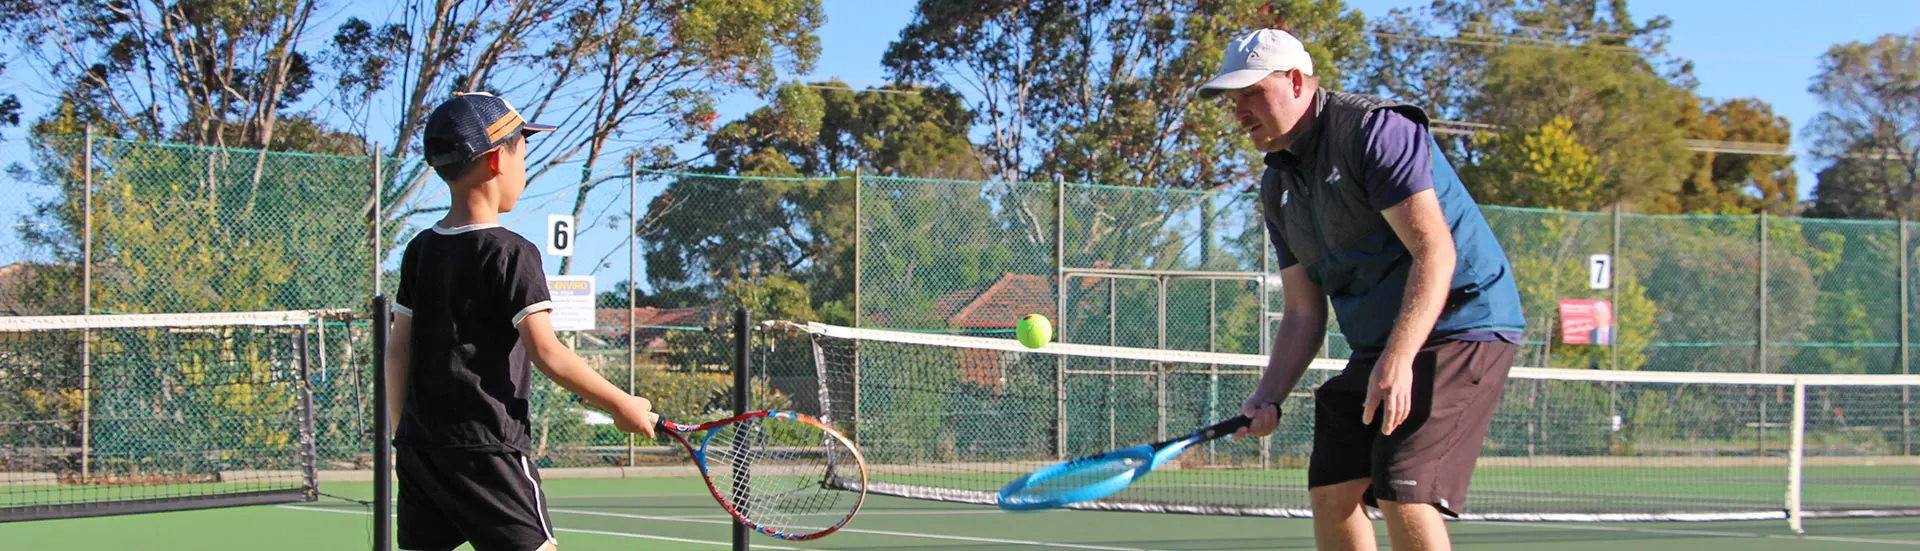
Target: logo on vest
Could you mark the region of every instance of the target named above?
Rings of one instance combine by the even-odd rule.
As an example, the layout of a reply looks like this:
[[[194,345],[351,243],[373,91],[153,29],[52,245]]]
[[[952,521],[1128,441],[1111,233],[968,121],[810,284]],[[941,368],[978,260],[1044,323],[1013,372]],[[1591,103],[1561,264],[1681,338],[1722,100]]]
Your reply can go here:
[[[1334,167],[1331,172],[1325,183],[1329,185],[1337,183],[1340,178],[1340,173],[1338,167]]]

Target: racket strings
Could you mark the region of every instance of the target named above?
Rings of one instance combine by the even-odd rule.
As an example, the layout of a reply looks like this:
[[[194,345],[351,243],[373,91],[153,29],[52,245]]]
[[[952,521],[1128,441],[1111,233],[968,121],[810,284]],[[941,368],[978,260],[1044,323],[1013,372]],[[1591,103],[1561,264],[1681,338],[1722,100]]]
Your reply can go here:
[[[791,533],[811,533],[835,527],[853,514],[859,501],[858,493],[844,491],[849,484],[837,478],[853,477],[857,480],[860,467],[851,450],[825,431],[797,421],[763,417],[745,420],[714,429],[731,433],[712,440],[707,451],[713,471],[712,480],[717,491],[727,496],[730,503],[743,517],[765,529]]]
[[[1072,465],[1068,469],[1053,476],[1035,481],[1018,493],[1025,495],[1052,495],[1073,491],[1089,485],[1105,481],[1138,468],[1144,464],[1144,459],[1132,457],[1104,457],[1086,460]]]

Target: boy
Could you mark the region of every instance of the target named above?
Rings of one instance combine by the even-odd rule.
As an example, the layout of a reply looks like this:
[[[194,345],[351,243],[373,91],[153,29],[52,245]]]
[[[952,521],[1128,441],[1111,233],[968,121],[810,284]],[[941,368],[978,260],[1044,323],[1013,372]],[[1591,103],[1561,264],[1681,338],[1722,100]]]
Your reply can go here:
[[[536,471],[529,461],[529,359],[547,376],[595,407],[611,413],[619,430],[653,437],[656,418],[647,399],[630,396],[605,380],[555,337],[549,321],[550,303],[538,248],[497,223],[499,214],[511,211],[525,186],[525,137],[556,128],[527,122],[506,101],[481,92],[459,95],[438,106],[427,121],[424,140],[426,160],[449,186],[453,204],[447,216],[409,242],[404,254],[387,358],[390,411],[395,412],[396,469],[399,485],[397,545],[403,550],[446,551],[470,542],[475,551],[550,551],[557,548]]]

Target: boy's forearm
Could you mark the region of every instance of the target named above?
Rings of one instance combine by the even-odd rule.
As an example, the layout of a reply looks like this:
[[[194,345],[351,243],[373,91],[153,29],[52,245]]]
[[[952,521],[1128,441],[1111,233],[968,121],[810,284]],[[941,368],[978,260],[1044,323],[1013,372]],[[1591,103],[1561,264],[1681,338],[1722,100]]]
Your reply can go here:
[[[610,412],[620,407],[630,395],[607,380],[595,371],[581,358],[570,350],[562,349],[544,353],[536,358],[536,364],[546,376],[579,397],[589,405],[601,410]]]
[[[401,341],[391,343],[387,352],[385,377],[388,392],[386,398],[389,415],[389,429],[397,432],[408,393],[410,367],[408,360],[408,343]]]

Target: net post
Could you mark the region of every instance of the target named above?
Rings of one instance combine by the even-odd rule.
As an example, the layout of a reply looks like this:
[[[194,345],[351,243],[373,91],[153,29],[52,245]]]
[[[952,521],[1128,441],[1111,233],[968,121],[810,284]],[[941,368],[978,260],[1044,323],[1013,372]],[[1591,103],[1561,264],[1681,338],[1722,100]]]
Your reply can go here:
[[[1793,379],[1793,407],[1790,439],[1788,484],[1785,506],[1791,530],[1797,534],[1804,533],[1802,519],[1802,495],[1804,452],[1805,412],[1805,384],[1801,378],[1797,377]]]
[[[751,344],[751,314],[744,306],[735,310],[732,317],[735,360],[731,401],[734,415],[741,415],[747,412],[749,399]],[[750,547],[748,526],[736,519],[732,522],[732,544],[734,551],[747,551]],[[735,476],[735,495],[739,495],[741,480]]]
[[[315,416],[311,384],[309,343],[307,327],[303,326],[296,329],[295,346],[295,357],[299,380],[297,384],[300,415],[300,423],[301,467],[308,500],[316,500],[318,496],[317,463]],[[323,318],[320,323],[324,326]]]
[[[386,356],[388,346],[391,306],[389,296],[375,296],[373,303],[372,336],[374,349],[372,354],[375,421],[373,446],[374,486],[374,551],[390,551],[392,547],[392,451],[389,444],[392,438],[392,412],[389,407]]]
[[[92,171],[94,134],[90,123],[86,128],[83,157],[83,256],[81,260],[83,279],[81,316],[90,316],[92,311],[91,294],[92,205],[93,187]],[[82,482],[90,480],[91,433],[91,330],[82,332],[81,349],[81,449],[80,468]]]

